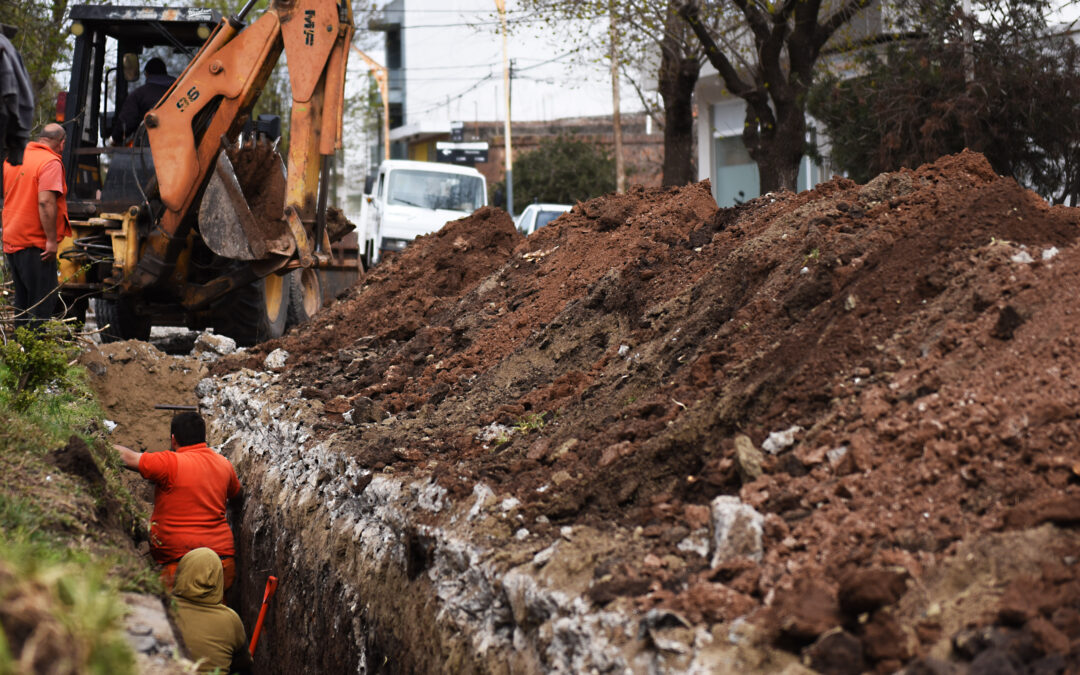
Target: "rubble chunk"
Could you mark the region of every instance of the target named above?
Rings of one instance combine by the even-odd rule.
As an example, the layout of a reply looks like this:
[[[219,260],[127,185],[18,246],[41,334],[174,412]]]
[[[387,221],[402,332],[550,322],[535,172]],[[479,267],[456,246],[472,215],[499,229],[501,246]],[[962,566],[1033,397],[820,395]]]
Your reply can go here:
[[[728,496],[719,496],[711,502],[712,514],[714,552],[712,562],[713,567],[729,559],[736,557],[746,557],[759,562],[763,555],[763,534],[764,516],[753,508],[743,503],[738,497]]]

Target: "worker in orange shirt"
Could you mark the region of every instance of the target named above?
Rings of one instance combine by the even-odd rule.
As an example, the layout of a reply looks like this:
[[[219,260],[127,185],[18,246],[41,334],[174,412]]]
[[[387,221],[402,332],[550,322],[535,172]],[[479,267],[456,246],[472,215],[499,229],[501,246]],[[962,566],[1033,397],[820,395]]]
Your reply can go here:
[[[205,422],[197,412],[180,412],[171,421],[171,452],[139,453],[120,445],[114,446],[126,468],[136,471],[155,484],[154,506],[150,529],[151,556],[163,566],[162,579],[167,589],[171,591],[180,559],[191,550],[202,547],[210,548],[221,558],[224,574],[224,589],[231,587],[236,575],[234,538],[226,517],[227,504],[239,502],[242,492],[235,470],[229,461],[205,443]]]
[[[50,123],[43,128],[36,142],[30,142],[26,147],[21,165],[14,166],[5,161],[3,168],[4,207],[2,215],[3,231],[2,236],[3,248],[14,283],[14,307],[18,324],[35,326],[52,317],[56,300],[58,281],[57,252],[59,242],[71,234],[66,205],[66,184],[61,156],[67,134],[60,124]]]

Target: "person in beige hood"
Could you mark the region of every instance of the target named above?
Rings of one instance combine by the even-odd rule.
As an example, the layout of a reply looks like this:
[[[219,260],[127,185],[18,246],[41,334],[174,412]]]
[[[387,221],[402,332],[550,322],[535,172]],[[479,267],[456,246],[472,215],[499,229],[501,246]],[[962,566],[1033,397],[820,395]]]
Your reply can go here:
[[[223,604],[223,568],[220,558],[211,548],[195,548],[183,556],[178,564],[173,595],[176,611],[176,622],[186,647],[192,658],[199,661],[199,673],[229,673],[250,671],[253,665],[243,624],[236,612]]]

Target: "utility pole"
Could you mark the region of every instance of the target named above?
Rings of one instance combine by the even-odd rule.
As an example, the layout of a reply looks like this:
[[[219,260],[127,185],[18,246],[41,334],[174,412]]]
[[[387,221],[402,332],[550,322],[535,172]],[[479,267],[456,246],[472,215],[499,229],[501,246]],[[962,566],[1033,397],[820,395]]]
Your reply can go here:
[[[971,13],[971,4],[970,0],[962,0],[962,9],[963,55],[963,66],[965,77],[965,84],[970,85],[974,80],[973,32],[970,17]]]
[[[384,159],[390,159],[389,118],[389,102],[388,71],[386,67],[378,63],[352,43],[351,48],[358,53],[367,64],[378,85],[383,106],[382,127],[381,133],[384,151]]]
[[[511,140],[511,103],[510,86],[512,74],[512,68],[508,55],[508,35],[505,0],[494,0],[500,16],[502,34],[504,77],[504,95],[505,111],[504,134],[506,201],[507,211],[512,217],[514,212],[513,205],[512,145]]]
[[[609,0],[611,52],[611,69],[613,104],[613,124],[616,182],[616,192],[624,194],[626,187],[626,178],[623,151],[619,85],[619,69],[618,36],[616,25],[615,0]]]

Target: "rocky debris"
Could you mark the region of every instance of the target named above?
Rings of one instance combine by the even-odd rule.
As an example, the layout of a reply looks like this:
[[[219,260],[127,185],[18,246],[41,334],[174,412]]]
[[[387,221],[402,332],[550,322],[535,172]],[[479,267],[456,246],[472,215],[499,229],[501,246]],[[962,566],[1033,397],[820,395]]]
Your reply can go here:
[[[161,599],[156,596],[132,593],[124,593],[123,598],[129,610],[124,620],[127,639],[136,655],[136,665],[139,673],[151,675],[169,675],[192,672],[194,664],[183,656],[183,652]]]
[[[1020,505],[1006,513],[1003,520],[1005,527],[1013,529],[1020,528],[1034,527],[1046,522],[1051,522],[1063,525],[1074,525],[1080,522],[1080,494],[1052,495]]]
[[[279,348],[269,353],[265,358],[262,365],[268,370],[275,371],[279,371],[285,368],[286,363],[289,357],[289,352],[283,349]]]
[[[801,426],[793,425],[787,429],[780,431],[771,432],[762,444],[762,449],[771,454],[776,454],[791,446],[795,443],[795,435],[804,430]]]
[[[804,651],[805,663],[822,675],[859,675],[867,670],[861,641],[853,635],[841,628],[837,627],[824,633],[809,647]]]
[[[773,638],[778,644],[796,648],[812,644],[828,631],[832,630],[841,625],[842,619],[834,591],[822,580],[806,575],[797,578],[791,587],[777,589],[774,601],[769,610],[772,619],[771,628],[774,632]]]
[[[899,567],[893,569],[871,568],[856,569],[841,581],[838,596],[841,610],[850,617],[856,619],[861,615],[896,603],[907,590],[906,581],[910,576],[906,569]]]
[[[763,473],[762,464],[764,459],[762,454],[753,444],[749,437],[740,434],[735,436],[734,442],[735,446],[735,462],[742,482],[747,483],[759,478]]]
[[[372,424],[380,422],[386,418],[387,414],[378,403],[367,397],[360,396],[350,400],[351,408],[346,414],[351,422],[355,424]]]
[[[214,334],[206,332],[202,332],[197,337],[191,350],[193,355],[209,360],[213,360],[219,357],[235,353],[237,350],[237,344],[235,340],[227,336]]]
[[[190,355],[195,348],[195,343],[201,333],[182,327],[168,327],[156,326],[152,328],[149,343],[164,353],[174,355]]]
[[[713,547],[713,556],[712,563],[714,567],[732,558],[745,557],[755,561],[761,561],[763,554],[763,531],[764,517],[751,507],[743,503],[737,497],[721,496],[714,499],[712,503]]]

